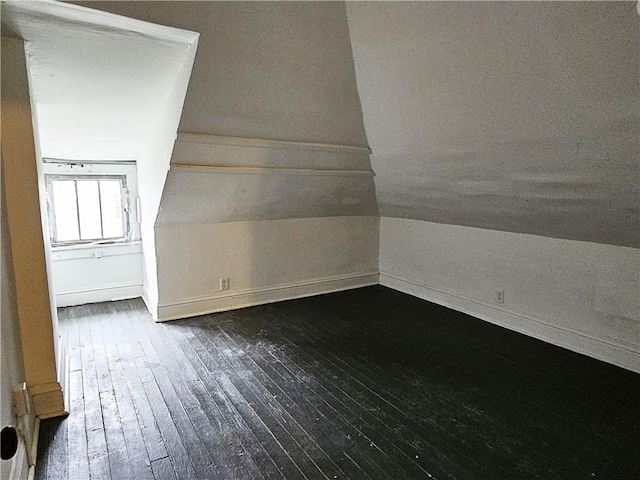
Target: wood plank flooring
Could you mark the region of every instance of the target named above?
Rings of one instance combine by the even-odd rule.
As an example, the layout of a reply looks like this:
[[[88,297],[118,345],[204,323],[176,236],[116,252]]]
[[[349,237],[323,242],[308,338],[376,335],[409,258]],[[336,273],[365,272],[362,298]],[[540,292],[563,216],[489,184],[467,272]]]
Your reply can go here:
[[[453,311],[377,286],[155,325],[140,299],[60,309],[60,326],[70,354],[71,416],[42,422],[36,477],[40,479],[408,479],[640,479],[640,375],[552,346]]]

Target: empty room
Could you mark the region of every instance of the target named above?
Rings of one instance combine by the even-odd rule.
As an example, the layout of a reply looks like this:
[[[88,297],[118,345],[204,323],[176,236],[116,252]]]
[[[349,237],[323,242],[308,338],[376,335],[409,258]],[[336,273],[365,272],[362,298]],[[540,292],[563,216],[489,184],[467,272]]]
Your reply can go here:
[[[1,353],[1,480],[252,479],[496,479],[636,479],[640,477],[640,12],[638,2],[96,1],[2,1]]]

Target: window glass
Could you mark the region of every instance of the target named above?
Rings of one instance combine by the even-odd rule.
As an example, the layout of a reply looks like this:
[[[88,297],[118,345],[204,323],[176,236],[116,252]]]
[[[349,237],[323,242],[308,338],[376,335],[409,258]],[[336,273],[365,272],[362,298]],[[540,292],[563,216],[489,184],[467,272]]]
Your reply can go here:
[[[103,240],[125,240],[127,236],[129,217],[123,206],[128,194],[126,189],[124,176],[58,175],[48,175],[46,179],[51,200],[50,218],[53,229],[51,236],[54,246],[66,243],[79,243]]]
[[[124,236],[123,228],[122,213],[121,182],[118,180],[100,180],[100,195],[102,216],[103,238],[118,238]]]
[[[80,239],[76,198],[75,181],[58,180],[52,183],[52,193],[56,211],[55,216],[55,222],[56,240],[61,242],[72,241],[76,241]]]
[[[81,240],[103,239],[101,224],[100,201],[99,194],[98,181],[94,180],[76,180],[77,190],[77,196],[79,212],[80,228]]]

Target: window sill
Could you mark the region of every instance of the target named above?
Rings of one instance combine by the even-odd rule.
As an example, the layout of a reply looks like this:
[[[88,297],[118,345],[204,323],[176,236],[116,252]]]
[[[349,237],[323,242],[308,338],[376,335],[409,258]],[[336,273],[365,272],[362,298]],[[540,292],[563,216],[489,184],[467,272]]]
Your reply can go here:
[[[52,247],[52,261],[58,261],[93,258],[94,259],[99,259],[104,257],[117,256],[138,254],[142,254],[142,242],[139,240],[129,242],[123,242],[107,244],[87,244]]]

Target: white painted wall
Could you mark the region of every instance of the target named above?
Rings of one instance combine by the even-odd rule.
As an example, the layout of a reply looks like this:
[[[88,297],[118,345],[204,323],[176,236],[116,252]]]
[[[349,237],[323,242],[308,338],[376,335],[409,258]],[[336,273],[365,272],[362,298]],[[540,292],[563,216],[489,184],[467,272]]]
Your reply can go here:
[[[225,223],[187,224],[158,227],[156,235],[160,295],[159,318],[165,320],[222,310],[374,284],[378,282],[378,216],[341,216],[340,217],[308,218]],[[230,290],[220,291],[220,277],[230,278]]]
[[[140,227],[137,213],[136,202],[138,195],[136,167],[134,164],[107,164],[103,163],[74,165],[45,162],[41,167],[44,174],[105,174],[126,175],[129,198],[129,207],[130,237],[133,243],[122,243],[93,245],[87,244],[50,247],[52,286],[57,307],[100,302],[142,296],[143,273],[142,248],[140,238]],[[41,201],[47,204],[46,196]],[[44,222],[48,224],[49,219],[45,217]],[[46,224],[45,229],[50,229]]]
[[[143,296],[143,267],[142,246],[141,241],[131,243],[96,246],[59,247],[52,251],[52,267],[53,283],[56,302],[57,307],[116,300]]]
[[[12,392],[15,386],[25,381],[25,377],[18,320],[15,281],[13,275],[11,255],[11,250],[4,197],[4,186],[2,186],[2,213],[0,221],[1,235],[1,253],[0,262],[1,285],[0,308],[0,324],[1,328],[0,345],[0,428],[9,425],[16,425],[16,419],[12,404]],[[13,464],[13,460],[1,460],[0,465],[0,479],[8,480]]]
[[[377,220],[362,223],[358,218],[376,216],[377,210],[368,150],[336,150],[333,145],[362,146],[366,144],[355,80],[344,5],[338,2],[309,3],[187,2],[86,2],[92,8],[99,8],[152,22],[200,32],[199,47],[180,123],[180,131],[155,225],[156,273],[153,268],[149,238],[151,231],[142,226],[146,268],[145,292],[157,274],[160,298],[146,300],[153,314],[158,302],[160,319],[202,312],[203,303],[168,313],[168,306],[203,296],[218,297],[218,280],[231,258],[237,266],[227,275],[232,279],[229,294],[242,296],[244,304],[281,299],[302,294],[302,284],[313,284],[304,291],[317,293],[371,281],[361,279],[360,261],[367,274],[377,271],[377,245]],[[297,145],[275,147],[273,141],[321,143],[320,149]],[[297,266],[299,255],[283,255],[293,247],[314,259]],[[278,294],[248,301],[247,297],[274,288]],[[220,136],[231,136],[240,142],[219,143]],[[274,266],[268,257],[272,252],[280,261]],[[324,172],[283,172],[283,170],[320,170]],[[166,173],[153,164],[157,178]],[[141,193],[144,175],[141,164],[139,172]],[[315,247],[313,251],[301,245],[301,239]],[[372,236],[365,246],[361,241],[363,234]],[[356,234],[352,225],[360,225],[364,230]],[[207,304],[209,309],[219,308],[220,302]],[[189,270],[178,260],[188,258]],[[268,145],[256,144],[254,139],[266,140]],[[228,168],[200,168],[194,164]],[[175,234],[180,231],[180,243],[175,243]],[[356,251],[352,245],[360,245],[364,250]],[[228,305],[238,306],[236,299]]]
[[[193,34],[192,42],[185,55],[178,71],[174,72],[174,81],[162,101],[164,105],[160,115],[156,120],[137,161],[138,175],[138,187],[141,200],[141,231],[143,246],[143,298],[152,315],[156,318],[158,299],[157,266],[155,235],[154,229],[169,166],[178,126],[198,44],[198,34]]]
[[[346,2],[358,86],[376,179],[378,204],[382,215],[634,247],[640,247],[640,25],[635,2]]]
[[[549,342],[640,372],[640,249],[457,226],[414,220],[382,217],[380,225],[380,272],[382,284]],[[494,303],[494,295],[497,290],[504,291],[504,305]]]
[[[368,150],[354,147],[212,136],[181,134],[175,148],[156,224],[156,240],[159,286],[159,319],[164,320],[350,288],[377,283],[378,235],[378,219]],[[230,279],[230,291],[219,291],[219,281],[222,277]]]
[[[373,176],[370,165],[368,149],[343,146],[267,141],[258,142],[243,138],[180,134],[174,152],[156,225],[168,225],[182,223],[208,223],[293,218],[377,215]]]
[[[347,2],[347,12],[357,80],[376,179],[376,193],[381,216],[380,245],[381,283],[545,340],[639,371],[639,334],[640,158],[640,25],[634,2]],[[505,305],[493,304],[494,291],[505,290]]]

